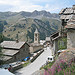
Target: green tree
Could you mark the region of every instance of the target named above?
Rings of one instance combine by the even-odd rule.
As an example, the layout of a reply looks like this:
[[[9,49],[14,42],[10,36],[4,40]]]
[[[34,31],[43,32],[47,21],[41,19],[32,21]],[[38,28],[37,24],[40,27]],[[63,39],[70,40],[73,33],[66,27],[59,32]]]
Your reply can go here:
[[[0,57],[2,54],[2,47],[0,47]]]
[[[3,40],[3,36],[1,32],[0,35],[0,44]]]

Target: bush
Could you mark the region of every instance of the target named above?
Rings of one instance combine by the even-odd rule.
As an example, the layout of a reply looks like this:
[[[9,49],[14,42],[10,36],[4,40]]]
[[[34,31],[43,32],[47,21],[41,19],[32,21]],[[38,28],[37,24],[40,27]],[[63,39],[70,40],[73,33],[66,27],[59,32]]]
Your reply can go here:
[[[60,60],[60,64],[56,64],[54,67],[50,68],[47,70],[45,70],[44,75],[47,75],[45,74],[50,75],[75,75],[75,58],[74,58],[68,63],[67,64],[64,60]]]
[[[58,42],[58,49],[60,50],[68,48],[67,47],[67,39],[68,38],[65,37],[61,38]]]
[[[47,69],[52,67],[50,66],[52,66],[54,62],[49,62],[48,65],[43,65],[40,69],[40,70],[42,69],[49,70]]]

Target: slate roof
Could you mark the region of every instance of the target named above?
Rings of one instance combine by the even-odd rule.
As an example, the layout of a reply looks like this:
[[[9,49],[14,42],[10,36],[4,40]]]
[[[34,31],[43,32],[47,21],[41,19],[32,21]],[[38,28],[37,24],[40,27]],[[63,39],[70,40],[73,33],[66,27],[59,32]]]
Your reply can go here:
[[[6,49],[2,49],[3,54],[5,55],[12,56],[18,52],[20,51],[18,50],[14,50]]]
[[[24,42],[18,42],[18,43],[15,41],[3,41],[1,44],[2,47],[6,48],[19,49],[26,43]]]
[[[11,59],[13,57],[7,56],[1,56],[0,59],[1,60],[5,61]]]
[[[68,28],[75,28],[75,15],[72,15],[71,19],[70,19],[65,27]]]
[[[70,14],[75,14],[75,10],[72,9],[74,8],[64,8],[66,9],[62,9],[59,14],[62,15],[60,14],[68,15],[66,14],[72,15]]]
[[[37,28],[34,33],[39,33]]]
[[[75,15],[75,6],[74,4],[72,8],[66,8],[61,10],[59,14],[60,16],[61,14],[60,19],[71,19],[69,18],[73,15]]]
[[[72,15],[62,15],[61,14],[60,19],[70,19]]]

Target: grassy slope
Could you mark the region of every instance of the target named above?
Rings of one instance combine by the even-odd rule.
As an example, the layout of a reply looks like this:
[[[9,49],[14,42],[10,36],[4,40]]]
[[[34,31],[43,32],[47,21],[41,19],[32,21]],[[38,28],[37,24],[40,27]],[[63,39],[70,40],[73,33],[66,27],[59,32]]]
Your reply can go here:
[[[33,41],[34,33],[35,29],[37,28],[39,30],[40,34],[40,39],[45,39],[46,36],[51,36],[49,35],[58,30],[59,27],[60,29],[61,24],[60,26],[60,21],[56,19],[51,19],[44,17],[43,17],[40,19],[27,18],[24,16],[26,15],[19,12],[18,13],[14,12],[7,12],[1,13],[0,11],[0,18],[3,19],[7,21],[7,25],[4,25],[3,30],[0,30],[4,32],[3,33],[6,37],[11,38],[13,38],[15,41],[17,33],[19,35],[19,39],[23,41],[26,41],[27,39],[27,35],[29,39],[29,41]]]
[[[60,26],[60,21],[54,19],[49,19],[44,21],[44,20],[32,19],[32,18],[22,18],[20,19],[18,18],[17,20],[19,21],[14,22],[14,24],[9,24],[9,25],[5,26],[5,30],[3,31],[3,33],[7,37],[16,39],[16,36],[18,34],[19,35],[19,39],[23,41],[25,40],[25,41],[27,40],[27,35],[29,37],[29,40],[32,40],[33,41],[34,32],[37,27],[40,33],[40,37],[41,39],[45,39],[46,35],[50,36],[51,33],[55,32],[58,28]],[[18,19],[19,19],[19,20]],[[10,21],[11,22],[11,21]],[[12,22],[13,22],[13,21]],[[59,26],[58,25],[59,25]]]

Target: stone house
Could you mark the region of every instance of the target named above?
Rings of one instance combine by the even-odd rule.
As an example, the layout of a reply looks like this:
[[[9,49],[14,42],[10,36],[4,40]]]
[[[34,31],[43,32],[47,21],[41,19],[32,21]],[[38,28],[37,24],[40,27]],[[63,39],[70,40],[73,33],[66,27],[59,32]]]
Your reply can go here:
[[[68,21],[69,21],[70,18],[71,20],[72,15],[75,15],[75,6],[74,4],[72,8],[65,8],[60,11],[60,13],[59,13],[62,24],[63,28],[64,27],[66,26]]]
[[[65,25],[66,26],[68,21],[71,19],[72,15],[75,15],[75,5],[73,5],[72,8],[65,8],[60,11],[60,13],[59,13],[62,24],[63,29],[65,29]]]
[[[67,30],[67,48],[75,48],[75,15],[72,15],[71,19],[68,21],[66,26],[65,27]]]
[[[50,36],[50,40],[51,44],[49,45],[51,45],[52,55],[56,54],[56,53],[58,50],[58,41],[61,37],[61,35],[60,31],[57,31],[57,32],[53,34]]]
[[[63,29],[66,29],[67,35],[67,48],[75,48],[75,5],[73,5],[72,8],[68,8],[62,9],[60,13],[58,14],[60,14],[60,18],[62,22]]]
[[[34,44],[33,42],[30,46],[30,53],[33,53],[38,51],[42,49],[43,49],[43,45],[39,44]]]
[[[0,60],[4,61],[5,63],[9,63],[21,60],[30,55],[30,52],[29,47],[30,47],[26,42],[14,41],[4,41],[0,44],[3,49],[2,50],[2,51],[4,55],[4,56],[1,57]]]
[[[39,33],[37,29],[36,29],[34,33],[34,43],[31,43],[30,46],[30,53],[36,52],[42,49],[43,47],[42,43],[41,45],[40,42]]]

